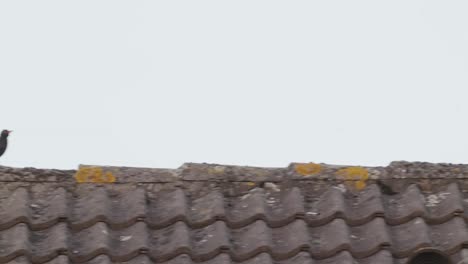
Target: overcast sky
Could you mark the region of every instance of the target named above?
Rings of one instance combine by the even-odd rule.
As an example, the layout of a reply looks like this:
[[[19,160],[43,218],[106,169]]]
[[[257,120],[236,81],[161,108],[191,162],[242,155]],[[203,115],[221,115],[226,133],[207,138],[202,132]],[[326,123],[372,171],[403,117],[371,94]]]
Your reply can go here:
[[[274,167],[283,167],[294,161],[354,165],[386,165],[393,160],[468,163],[468,5],[468,1],[221,1],[0,1],[0,127],[14,130],[9,139],[9,148],[0,161],[3,166],[75,169],[80,164],[112,165],[175,168],[186,162],[201,162]]]

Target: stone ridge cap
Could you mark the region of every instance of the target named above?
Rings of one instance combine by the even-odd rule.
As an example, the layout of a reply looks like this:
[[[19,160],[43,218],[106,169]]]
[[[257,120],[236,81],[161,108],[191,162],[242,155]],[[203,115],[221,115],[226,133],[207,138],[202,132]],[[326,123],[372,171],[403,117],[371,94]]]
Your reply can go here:
[[[177,169],[151,168],[116,166],[80,165],[77,170],[39,169],[30,167],[18,168],[0,166],[0,182],[65,182],[70,181],[87,182],[144,183],[161,183],[183,181],[211,181],[256,182],[280,182],[286,180],[306,180],[311,181],[318,180],[322,181],[327,180],[363,181],[372,180],[409,179],[468,179],[468,164],[461,164],[439,163],[396,161],[384,167],[334,165],[319,163],[292,163],[286,167],[259,167],[232,165],[226,165],[202,163],[185,163]]]

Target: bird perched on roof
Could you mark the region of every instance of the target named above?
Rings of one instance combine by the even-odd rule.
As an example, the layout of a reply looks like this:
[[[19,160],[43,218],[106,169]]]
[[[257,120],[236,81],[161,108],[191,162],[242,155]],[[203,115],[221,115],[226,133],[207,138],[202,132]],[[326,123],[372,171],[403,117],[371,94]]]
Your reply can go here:
[[[2,156],[6,150],[7,146],[7,139],[9,135],[12,131],[8,130],[4,130],[1,132],[0,139],[0,156]]]

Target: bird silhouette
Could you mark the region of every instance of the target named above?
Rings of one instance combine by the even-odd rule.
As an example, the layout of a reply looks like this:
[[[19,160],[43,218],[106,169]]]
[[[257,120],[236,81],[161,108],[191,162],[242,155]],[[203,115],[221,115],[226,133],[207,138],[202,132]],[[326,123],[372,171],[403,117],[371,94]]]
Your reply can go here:
[[[9,135],[12,131],[8,130],[4,130],[1,132],[0,139],[0,156],[2,156],[6,150],[7,146],[7,139]]]

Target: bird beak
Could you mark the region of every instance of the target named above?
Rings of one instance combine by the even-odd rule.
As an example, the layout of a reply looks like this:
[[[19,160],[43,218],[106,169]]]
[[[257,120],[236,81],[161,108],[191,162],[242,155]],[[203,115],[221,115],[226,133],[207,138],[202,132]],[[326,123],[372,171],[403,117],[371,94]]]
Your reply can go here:
[[[9,134],[10,133],[14,131],[11,130],[7,130]]]

